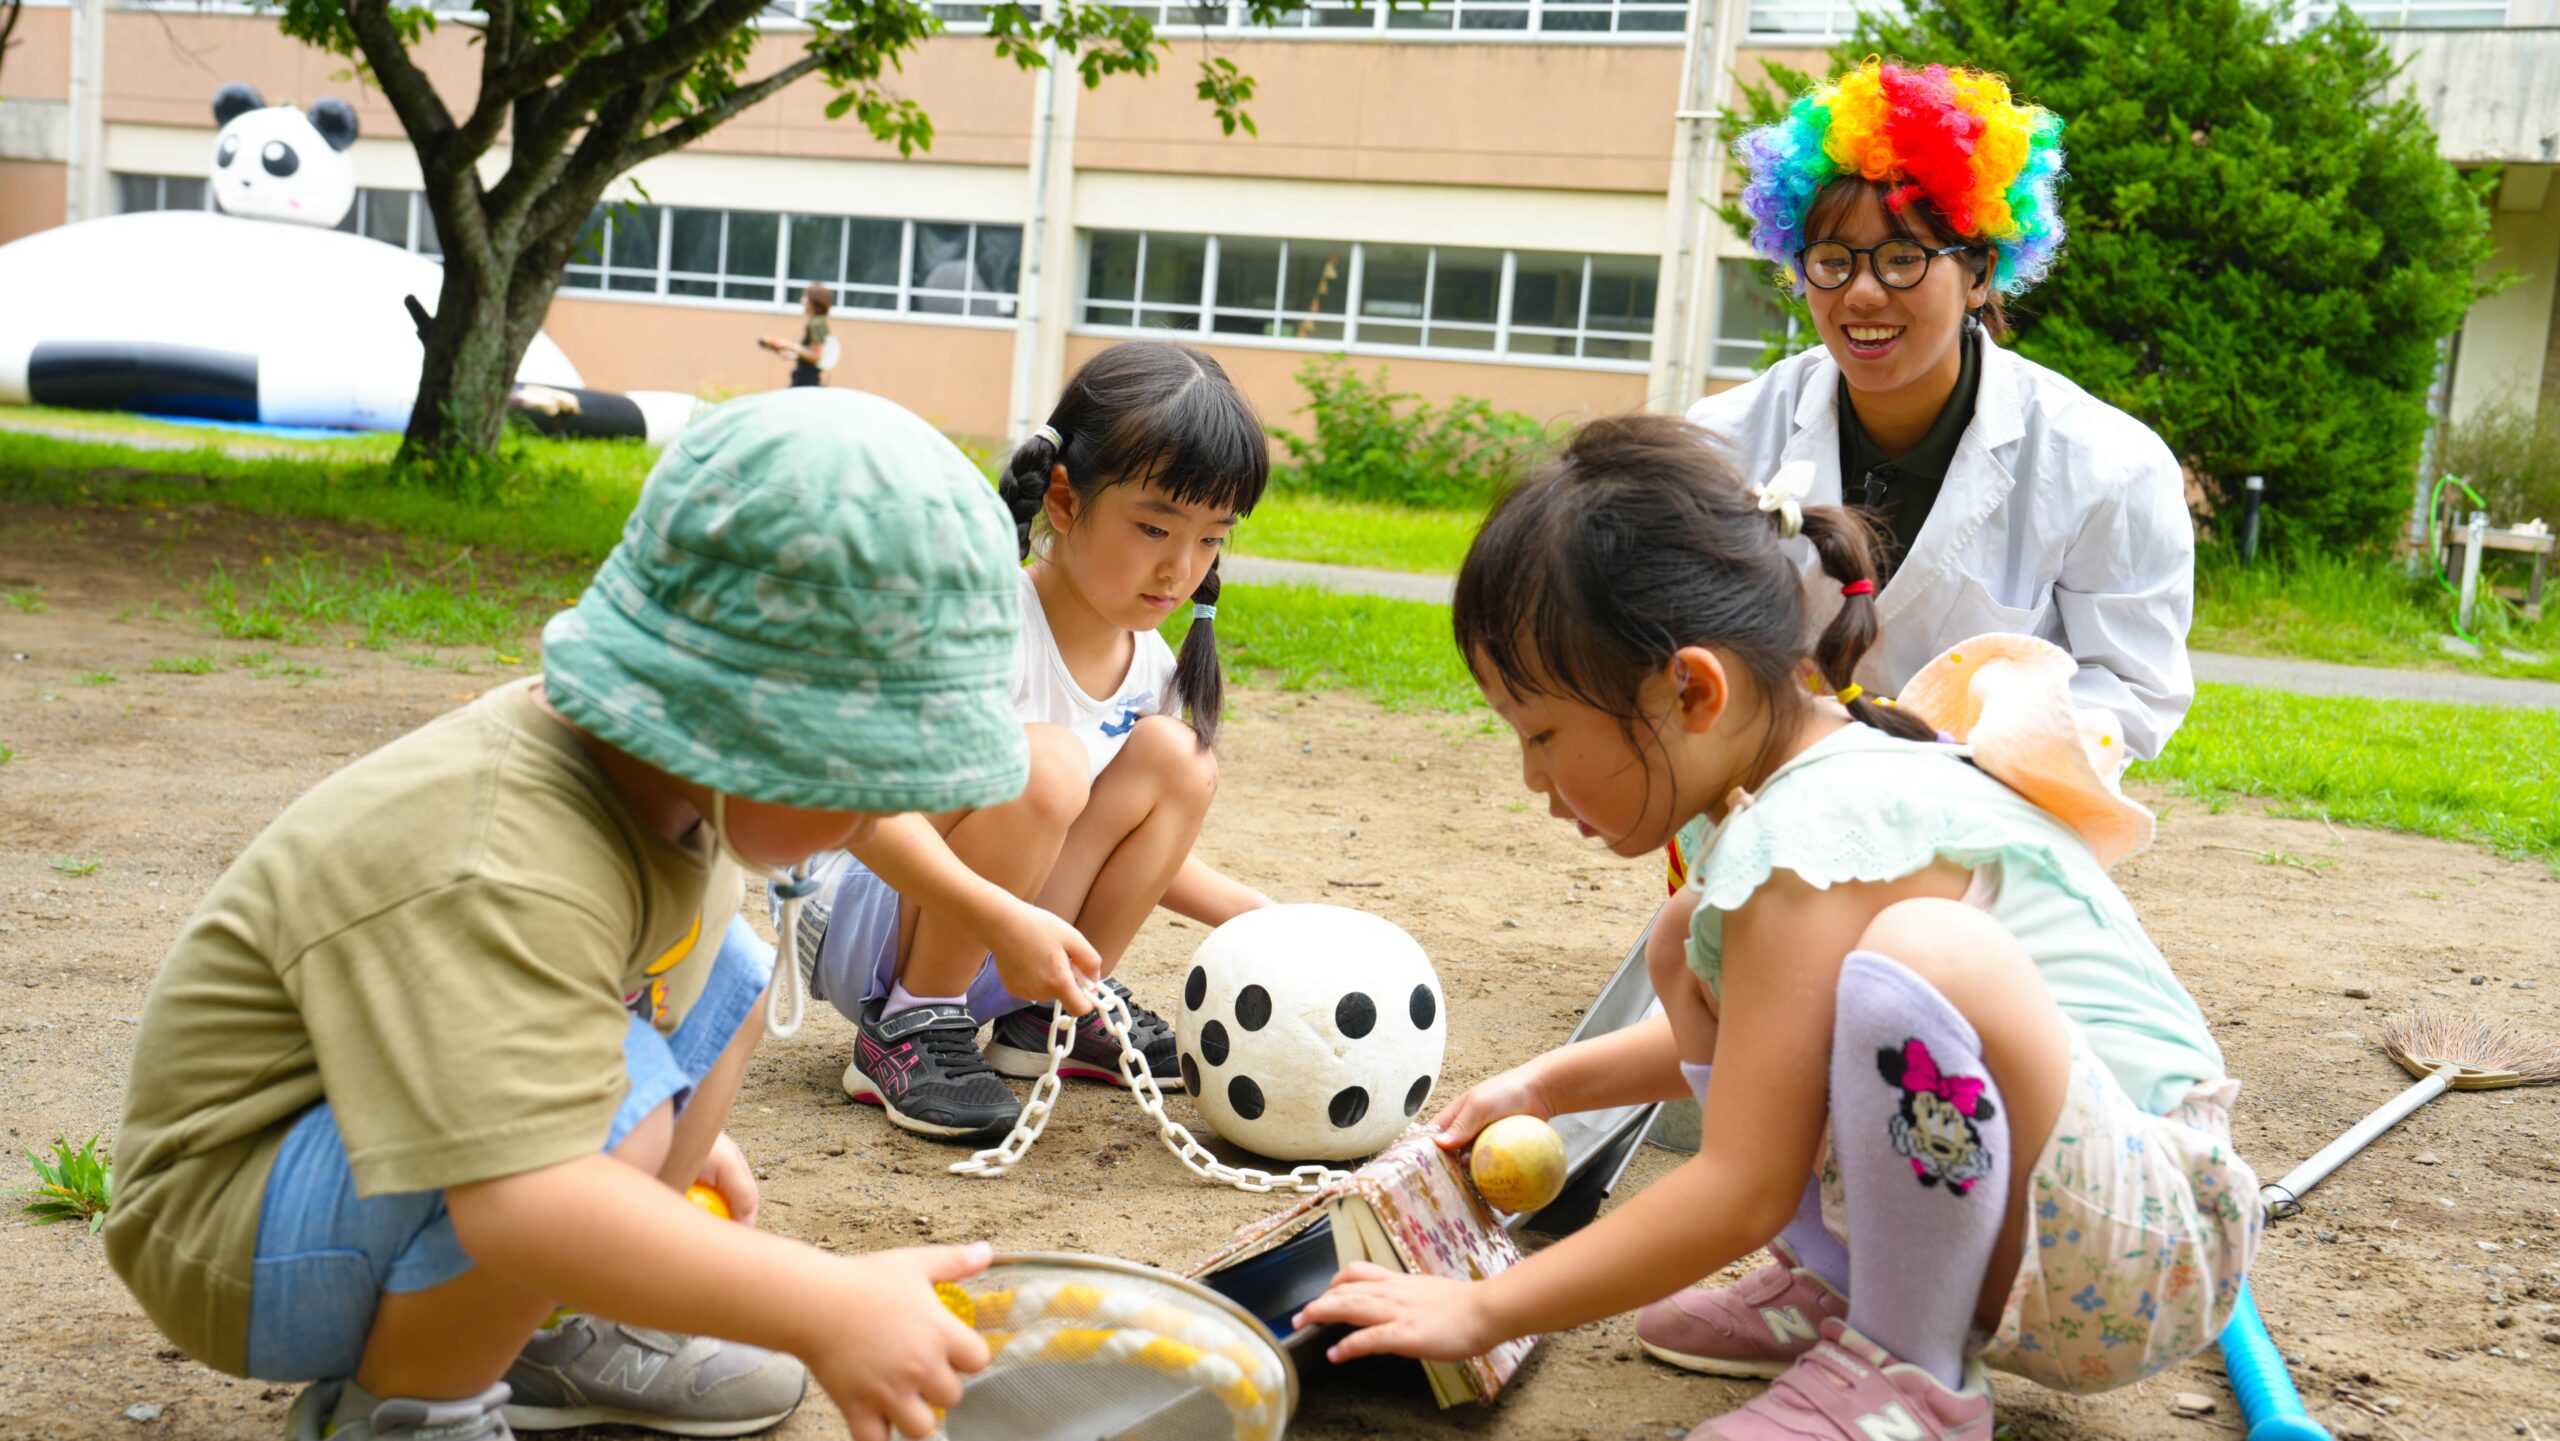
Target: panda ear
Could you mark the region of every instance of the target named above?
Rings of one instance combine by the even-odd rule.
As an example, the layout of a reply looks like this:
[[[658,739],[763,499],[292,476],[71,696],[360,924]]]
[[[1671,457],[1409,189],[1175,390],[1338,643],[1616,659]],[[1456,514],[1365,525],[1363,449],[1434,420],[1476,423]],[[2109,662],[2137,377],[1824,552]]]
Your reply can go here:
[[[347,102],[334,98],[324,98],[307,107],[307,117],[314,128],[335,151],[344,152],[352,146],[358,134],[358,116]]]
[[[213,102],[213,112],[218,125],[227,125],[242,115],[265,107],[265,102],[254,87],[236,82],[226,84],[218,89]]]

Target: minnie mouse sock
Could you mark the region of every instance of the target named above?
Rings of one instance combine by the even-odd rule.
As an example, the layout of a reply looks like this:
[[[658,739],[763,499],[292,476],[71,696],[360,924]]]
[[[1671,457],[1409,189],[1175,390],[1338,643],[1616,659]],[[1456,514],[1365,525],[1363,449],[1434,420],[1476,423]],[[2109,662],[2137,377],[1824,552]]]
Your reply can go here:
[[[2005,1108],[1984,1064],[1978,1034],[1948,1000],[1914,972],[1882,954],[1860,949],[1845,958],[1838,993],[1830,1078],[1831,1131],[1846,1200],[1852,1276],[1850,1326],[1901,1360],[1923,1368],[1951,1388],[1962,1385],[1965,1348],[1980,1290],[2003,1220],[2009,1192],[2009,1138]]]

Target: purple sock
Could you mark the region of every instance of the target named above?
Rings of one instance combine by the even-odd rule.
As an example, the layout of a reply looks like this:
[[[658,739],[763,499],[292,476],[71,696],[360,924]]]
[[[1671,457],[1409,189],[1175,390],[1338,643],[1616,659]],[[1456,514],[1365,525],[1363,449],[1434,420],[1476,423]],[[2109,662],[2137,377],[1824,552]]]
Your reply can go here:
[[[921,996],[910,992],[901,981],[894,984],[883,1006],[882,1017],[883,1021],[906,1011],[929,1005],[942,1005],[965,1006],[968,1000],[967,995],[951,996]]]
[[[1847,1294],[1851,1259],[1847,1247],[1827,1229],[1822,1219],[1819,1176],[1809,1177],[1796,1213],[1776,1238],[1791,1252],[1798,1267],[1813,1271],[1843,1295]],[[1712,1064],[1683,1062],[1679,1064],[1684,1078],[1702,1106],[1711,1078]]]
[[[1943,996],[1911,970],[1881,954],[1860,950],[1845,958],[1839,987],[1830,1078],[1831,1135],[1847,1199],[1850,1262],[1856,1282],[1848,1321],[1854,1329],[1895,1356],[1927,1371],[1951,1388],[1962,1385],[1965,1348],[1977,1301],[2008,1203],[2009,1141],[2005,1104],[1990,1079],[1975,1029]]]

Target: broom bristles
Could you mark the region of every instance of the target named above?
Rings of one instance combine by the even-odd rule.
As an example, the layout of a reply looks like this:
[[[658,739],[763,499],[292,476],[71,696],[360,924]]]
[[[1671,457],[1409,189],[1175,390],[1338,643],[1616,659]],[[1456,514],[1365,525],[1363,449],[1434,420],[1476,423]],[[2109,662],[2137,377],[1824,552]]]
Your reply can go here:
[[[2394,1060],[2420,1075],[2448,1062],[2477,1071],[2515,1075],[2518,1084],[2560,1083],[2560,1040],[2529,1031],[2507,1019],[2477,1011],[2457,1011],[2433,1007],[2417,1009],[2388,1021],[2383,1029],[2383,1044]]]

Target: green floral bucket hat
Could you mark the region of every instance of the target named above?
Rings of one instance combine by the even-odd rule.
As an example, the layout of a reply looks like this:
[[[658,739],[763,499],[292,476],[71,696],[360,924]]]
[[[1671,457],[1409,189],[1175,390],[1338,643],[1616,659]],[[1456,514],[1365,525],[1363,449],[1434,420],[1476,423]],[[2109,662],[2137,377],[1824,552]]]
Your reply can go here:
[[[602,739],[670,773],[727,794],[810,809],[877,812],[938,811],[992,804],[1018,795],[1029,774],[1025,731],[1010,702],[1019,606],[1014,524],[982,475],[951,443],[910,411],[874,395],[820,387],[778,391],[723,404],[683,431],[653,470],[620,539],[579,601],[547,624],[543,638],[547,694],[561,714]]]

